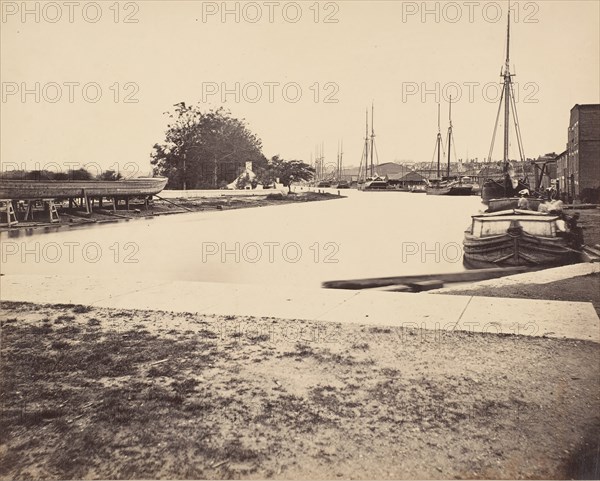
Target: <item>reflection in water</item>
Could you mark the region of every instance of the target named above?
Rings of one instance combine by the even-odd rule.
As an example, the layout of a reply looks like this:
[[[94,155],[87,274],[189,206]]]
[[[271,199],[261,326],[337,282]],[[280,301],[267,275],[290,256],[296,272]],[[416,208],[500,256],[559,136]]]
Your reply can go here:
[[[443,197],[406,193],[344,191],[345,199],[215,212],[201,212],[74,229],[62,229],[56,232],[37,233],[16,237],[2,233],[2,272],[8,274],[45,274],[134,277],[170,280],[188,280],[316,287],[326,280],[463,271],[461,246],[464,232],[471,217],[483,208],[479,197]]]

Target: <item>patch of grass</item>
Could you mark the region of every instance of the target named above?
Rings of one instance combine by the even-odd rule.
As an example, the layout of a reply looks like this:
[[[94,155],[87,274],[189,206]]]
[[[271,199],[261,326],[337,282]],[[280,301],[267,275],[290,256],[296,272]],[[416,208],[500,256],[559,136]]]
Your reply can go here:
[[[374,327],[370,327],[369,330],[370,333],[379,334],[388,334],[392,333],[392,329],[390,328]]]
[[[7,310],[32,310],[39,307],[33,304],[25,302],[5,301],[0,301],[0,308]]]
[[[205,328],[201,329],[202,330],[197,331],[197,335],[203,338],[210,339],[214,339],[218,338],[218,335],[214,332]]]
[[[185,395],[194,392],[196,387],[199,383],[198,381],[192,378],[189,378],[182,381],[174,381],[171,383],[171,387],[175,392],[180,393]]]
[[[43,324],[42,326],[31,326],[30,330],[31,334],[36,335],[45,335],[50,334],[53,330],[52,326],[51,326],[47,324]]]
[[[260,335],[256,335],[249,338],[250,341],[256,343],[266,342],[270,341],[271,338],[269,334],[258,334]]]
[[[77,305],[72,308],[72,312],[76,313],[77,314],[87,313],[93,310],[93,308],[89,306],[79,305]]]
[[[51,342],[51,348],[55,350],[61,350],[68,349],[70,346],[70,344],[64,341],[58,340]]]
[[[303,343],[296,343],[295,347],[295,351],[291,351],[285,352],[279,355],[280,358],[291,357],[297,360],[311,359],[318,363],[327,364],[333,364],[337,367],[343,366],[347,367],[349,366],[370,365],[374,364],[374,361],[370,359],[364,360],[357,359],[354,355],[350,354],[335,353],[327,348],[321,348],[315,349],[310,345]]]

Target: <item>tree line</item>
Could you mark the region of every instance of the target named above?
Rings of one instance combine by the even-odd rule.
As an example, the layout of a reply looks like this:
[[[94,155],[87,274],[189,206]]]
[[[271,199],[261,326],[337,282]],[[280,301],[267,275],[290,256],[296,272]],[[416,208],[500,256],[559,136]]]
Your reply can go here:
[[[168,178],[167,189],[215,189],[222,188],[238,179],[237,187],[244,188],[248,183],[253,188],[260,184],[268,186],[278,182],[291,189],[293,182],[310,181],[314,176],[314,168],[300,160],[286,160],[277,155],[268,160],[262,153],[262,142],[248,127],[244,119],[237,119],[231,116],[230,112],[221,108],[204,112],[198,107],[190,107],[183,102],[176,104],[175,112],[167,112],[170,120],[162,143],[156,143],[151,154],[154,175]],[[14,170],[1,173],[0,177],[13,179],[38,181],[45,180],[61,181],[96,180],[118,181],[122,179],[122,174],[113,170],[108,170],[96,175],[83,168],[61,172],[47,170]],[[256,175],[246,179],[238,178],[245,170],[246,162],[252,162],[252,171]]]
[[[167,113],[172,122],[167,125],[164,142],[154,145],[150,163],[154,166],[154,175],[168,177],[167,189],[215,189],[222,188],[234,181],[245,169],[246,162],[252,162],[252,169],[256,177],[249,181],[254,188],[258,183],[268,185],[278,181],[291,189],[292,182],[312,180],[315,170],[309,165],[300,160],[285,160],[278,155],[268,159],[262,154],[262,142],[248,127],[244,119],[237,119],[231,116],[230,112],[222,108],[205,112],[196,106],[188,106],[183,102],[175,105],[175,111]]]
[[[86,181],[91,180],[117,181],[122,179],[122,174],[113,170],[108,170],[96,175],[84,168],[70,170],[67,172],[56,172],[49,170],[13,170],[2,172],[0,177],[7,179],[41,181],[46,180],[57,181],[77,181],[82,180]]]

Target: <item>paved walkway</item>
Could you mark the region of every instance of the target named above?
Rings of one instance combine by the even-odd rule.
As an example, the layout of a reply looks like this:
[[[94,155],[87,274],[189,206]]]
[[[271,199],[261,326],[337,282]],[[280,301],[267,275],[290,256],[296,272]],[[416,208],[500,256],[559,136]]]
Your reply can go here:
[[[521,284],[545,284],[562,280],[596,273],[600,273],[600,263],[581,263],[542,270],[541,271],[518,274],[504,277],[471,283],[467,285],[463,284],[459,286],[452,286],[428,292],[436,294],[455,291],[472,290],[483,289],[481,288],[515,286]]]
[[[2,300],[41,303],[59,303],[80,304],[111,308],[138,309],[225,315],[239,315],[401,327],[409,327],[430,330],[487,332],[576,339],[600,342],[600,321],[591,303],[444,295],[436,295],[367,291],[313,289],[198,282],[164,282],[153,280],[129,280],[122,278],[94,278],[82,276],[26,276],[11,275],[0,277],[0,295]]]

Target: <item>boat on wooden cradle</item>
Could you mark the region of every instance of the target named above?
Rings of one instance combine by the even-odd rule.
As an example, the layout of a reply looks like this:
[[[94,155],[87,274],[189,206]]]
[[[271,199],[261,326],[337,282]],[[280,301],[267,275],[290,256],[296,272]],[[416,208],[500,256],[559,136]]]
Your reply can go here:
[[[140,178],[112,181],[61,181],[43,180],[39,181],[27,180],[0,179],[0,199],[20,200],[53,199],[59,200],[80,197],[84,195],[88,197],[142,197],[159,194],[165,187],[169,179],[161,177],[155,178]]]

